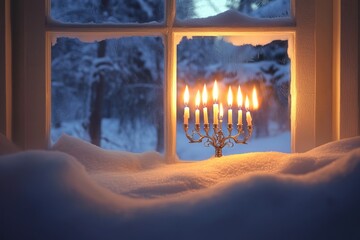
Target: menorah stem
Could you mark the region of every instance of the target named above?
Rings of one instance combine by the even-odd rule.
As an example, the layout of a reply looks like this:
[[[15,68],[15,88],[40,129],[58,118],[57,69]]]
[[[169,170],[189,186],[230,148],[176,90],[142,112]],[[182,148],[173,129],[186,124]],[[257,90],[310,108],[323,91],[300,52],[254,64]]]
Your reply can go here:
[[[220,147],[215,147],[215,157],[222,157],[222,148]]]

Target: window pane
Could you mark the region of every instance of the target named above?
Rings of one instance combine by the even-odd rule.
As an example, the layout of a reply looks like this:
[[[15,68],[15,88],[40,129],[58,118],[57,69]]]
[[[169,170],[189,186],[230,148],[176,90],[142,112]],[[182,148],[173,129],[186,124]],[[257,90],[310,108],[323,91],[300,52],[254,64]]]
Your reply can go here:
[[[220,13],[230,10],[235,10],[245,15],[257,18],[274,18],[289,17],[291,13],[290,12],[290,0],[195,0],[176,0],[177,6],[177,17],[180,19],[205,18],[210,16],[214,16]]]
[[[185,85],[189,85],[190,97],[189,108],[190,106],[189,133],[194,129],[195,109],[195,96],[198,89],[202,93],[204,83],[207,83],[208,100],[207,107],[210,126],[210,136],[213,132],[213,102],[212,91],[215,79],[217,79],[219,88],[219,101],[224,105],[223,131],[227,136],[228,111],[227,97],[229,85],[232,89],[233,97],[232,109],[233,115],[233,136],[237,130],[236,125],[238,120],[237,89],[240,84],[243,99],[243,117],[242,122],[246,128],[244,103],[246,94],[252,102],[252,91],[255,86],[259,100],[259,109],[254,111],[250,103],[250,109],[254,131],[248,145],[236,144],[232,147],[224,146],[223,153],[228,154],[259,151],[271,151],[290,152],[290,106],[289,102],[290,70],[290,60],[287,54],[288,42],[277,40],[262,46],[244,45],[236,46],[236,38],[208,37],[192,37],[192,39],[183,38],[178,46],[177,73],[178,78],[177,131],[177,153],[181,159],[189,160],[196,159],[205,159],[214,155],[214,147],[205,147],[203,143],[190,143],[186,137],[183,128],[184,104],[183,100]],[[204,135],[203,127],[204,119],[202,103],[199,108],[200,112],[201,131]]]
[[[162,39],[158,37],[128,37],[126,38],[105,40],[95,43],[84,43],[76,39],[64,38],[59,38],[57,42],[52,48],[52,114],[51,137],[53,144],[64,133],[86,140],[107,149],[119,149],[134,152],[140,152],[154,150],[163,152],[163,78],[164,64]]]
[[[51,0],[51,17],[55,20],[66,23],[146,23],[155,21],[158,22],[162,22],[164,18],[164,0],[79,0],[75,1],[67,0]]]

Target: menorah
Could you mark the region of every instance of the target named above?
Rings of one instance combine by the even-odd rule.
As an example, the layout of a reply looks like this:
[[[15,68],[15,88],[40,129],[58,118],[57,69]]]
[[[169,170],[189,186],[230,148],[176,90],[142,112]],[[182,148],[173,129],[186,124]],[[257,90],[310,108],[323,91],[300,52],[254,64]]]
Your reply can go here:
[[[204,146],[208,147],[213,146],[215,150],[215,157],[222,157],[222,150],[225,146],[232,147],[236,144],[246,144],[252,134],[253,128],[251,115],[249,109],[249,100],[247,95],[245,102],[246,118],[246,125],[245,129],[242,119],[242,94],[239,85],[237,94],[238,110],[238,121],[236,129],[237,131],[233,136],[232,133],[234,129],[232,121],[232,104],[233,100],[231,88],[229,86],[228,97],[228,114],[227,135],[223,130],[223,119],[224,113],[222,104],[220,102],[220,113],[219,110],[219,104],[217,103],[218,95],[218,90],[217,83],[215,80],[213,91],[214,104],[213,105],[213,132],[210,134],[210,125],[208,119],[208,115],[206,103],[207,103],[207,94],[206,85],[204,85],[203,96],[203,119],[204,117],[203,131],[201,131],[200,124],[200,112],[199,108],[200,102],[200,92],[198,91],[196,95],[195,104],[196,108],[195,113],[195,127],[189,134],[189,126],[188,121],[190,114],[190,110],[188,106],[189,98],[189,93],[188,86],[185,87],[184,100],[185,105],[184,112],[184,125],[183,125],[186,136],[189,140],[189,143],[204,143]],[[253,92],[253,108],[257,110],[258,104],[256,90],[254,87]]]
[[[247,134],[243,129],[243,125],[237,125],[237,132],[235,135],[231,135],[233,130],[232,123],[227,126],[228,133],[227,137],[222,130],[221,125],[213,124],[213,134],[211,135],[209,134],[210,128],[209,124],[204,124],[204,130],[205,134],[202,134],[200,128],[200,124],[195,124],[195,128],[190,135],[188,132],[189,127],[188,124],[184,124],[184,130],[188,139],[189,139],[190,143],[201,143],[205,139],[204,144],[206,147],[213,146],[215,149],[215,157],[222,157],[222,150],[225,146],[232,147],[236,144],[246,144],[248,140],[251,136],[253,127],[251,126],[247,126]],[[238,138],[242,135],[242,139]]]

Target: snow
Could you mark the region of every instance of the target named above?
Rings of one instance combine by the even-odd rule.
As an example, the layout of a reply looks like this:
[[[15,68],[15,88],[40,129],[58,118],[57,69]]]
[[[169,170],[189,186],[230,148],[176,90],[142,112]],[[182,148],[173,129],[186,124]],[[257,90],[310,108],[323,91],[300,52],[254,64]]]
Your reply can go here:
[[[77,158],[77,160],[83,164],[88,171],[122,171],[126,170],[131,172],[145,169],[157,166],[161,163],[164,163],[164,159],[162,155],[156,152],[137,153],[133,153],[122,151],[115,151],[105,150],[89,143],[67,135],[62,135],[60,138],[52,148],[54,150],[64,152]],[[152,161],[148,161],[149,158]]]
[[[227,146],[223,148],[223,155],[235,154],[251,152],[278,151],[277,152],[289,153],[291,150],[291,136],[290,131],[279,131],[273,122],[270,126],[270,135],[266,137],[257,137],[253,136],[249,139],[248,144],[244,145],[240,144],[236,144],[232,147],[227,147]],[[214,155],[214,149],[212,146],[208,147],[204,147],[204,143],[195,143],[189,144],[188,140],[185,136],[182,125],[179,124],[177,128],[177,152],[181,160],[201,160],[209,158]]]
[[[135,154],[102,150],[78,139],[67,136],[63,136],[54,147],[54,151],[30,151],[7,155],[0,157],[0,235],[2,239],[359,239],[358,222],[360,215],[360,137],[351,138],[326,144],[305,153],[290,154],[275,152],[251,153],[214,158],[199,162],[186,162],[178,161],[174,164],[165,164],[162,156],[156,153]]]
[[[235,10],[227,10],[226,12],[220,13],[215,16],[210,16],[206,18],[202,18],[188,19],[182,20],[176,19],[175,26],[221,26],[244,27],[254,27],[265,26],[269,27],[274,26],[294,26],[294,20],[292,17],[270,18],[263,18],[265,19],[254,17],[248,16],[245,14]]]
[[[150,125],[146,125],[146,129],[140,126],[144,126],[144,123],[136,122],[136,129],[129,129],[129,127],[123,127],[121,133],[119,130],[119,120],[115,119],[103,118],[102,121],[102,126],[103,136],[101,140],[101,144],[102,148],[112,150],[124,150],[132,152],[141,152],[154,150],[156,147],[156,129]],[[90,142],[90,138],[87,130],[83,127],[83,123],[87,120],[85,119],[81,120],[63,121],[60,128],[51,128],[51,137],[52,143],[56,143],[61,136],[65,134],[80,138],[86,141]]]

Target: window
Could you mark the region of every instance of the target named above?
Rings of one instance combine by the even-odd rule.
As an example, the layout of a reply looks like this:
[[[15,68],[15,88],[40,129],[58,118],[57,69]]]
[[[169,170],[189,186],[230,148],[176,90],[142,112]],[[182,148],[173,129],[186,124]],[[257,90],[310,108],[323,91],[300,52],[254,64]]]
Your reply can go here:
[[[160,37],[125,37],[117,39],[108,39],[93,43],[85,43],[73,38],[58,38],[56,43],[52,47],[52,97],[51,140],[54,144],[59,138],[64,133],[90,142],[106,149],[124,150],[133,152],[156,151],[163,152],[163,68],[163,45]]]
[[[134,81],[140,84],[146,83],[136,79],[136,73],[131,73],[124,77],[122,73],[115,68],[120,64],[111,55],[111,50],[108,56],[106,49],[103,55],[108,58],[107,60],[108,64],[95,64],[95,67],[106,65],[109,71],[101,73],[104,78],[111,78],[104,81],[104,88],[120,89],[124,90],[120,94],[120,90],[113,94],[113,96],[102,96],[104,94],[94,93],[93,87],[85,83],[94,77],[94,73],[89,77],[89,71],[83,70],[93,68],[90,72],[95,71],[93,66],[85,61],[85,66],[80,66],[84,57],[96,57],[96,54],[89,54],[82,49],[86,49],[96,48],[88,44],[85,46],[81,43],[72,43],[73,41],[65,40],[58,38],[56,43],[52,48],[52,118],[51,137],[54,142],[63,132],[91,141],[91,142],[106,148],[119,148],[123,150],[138,151],[151,150],[152,139],[157,136],[157,142],[164,137],[157,134],[162,131],[151,131],[152,125],[147,125],[151,120],[146,118],[153,112],[161,112],[157,107],[161,108],[162,104],[155,104],[152,106],[148,104],[131,105],[140,99],[130,100],[137,96],[136,91],[125,90]],[[90,2],[84,1],[77,4],[71,4],[67,2],[52,0],[51,14],[53,19],[63,23],[115,23],[148,22],[152,20],[161,20],[162,15],[155,10],[162,9],[163,4],[162,1],[145,1],[119,2]],[[290,0],[281,0],[277,6],[270,2],[264,2],[248,1],[247,4],[234,2],[232,3],[218,1],[215,5],[212,6],[212,10],[222,9],[226,10],[233,9],[237,17],[243,17],[245,13],[249,16],[268,19],[264,23],[265,27],[269,23],[273,22],[271,18],[285,18],[290,22]],[[206,11],[198,11],[205,7],[211,16],[211,6],[209,2],[189,1],[177,1],[176,15],[180,22],[183,19],[195,17]],[[264,115],[263,107],[258,113],[264,117],[259,117],[257,122],[260,123],[260,119],[267,119],[261,124],[257,125],[255,132],[254,137],[269,135],[269,131],[273,132],[273,129],[268,130],[268,117]],[[191,60],[191,54],[197,53],[190,50],[199,45],[195,40],[184,44],[180,43],[178,57],[185,51],[190,51],[190,55],[186,58]],[[136,49],[140,46],[146,46],[147,42],[138,42],[132,45],[131,42],[136,42],[137,37],[131,37],[125,49],[133,49],[141,54],[147,49]],[[202,50],[205,52],[212,52],[215,47],[221,48],[224,47],[224,41],[219,40],[219,37],[205,37],[211,41],[219,46],[214,45]],[[286,137],[282,138],[286,142],[279,142],[279,146],[281,146],[283,151],[290,152],[290,137],[288,132]],[[103,107],[99,110],[93,109],[92,98],[88,95],[101,96],[100,101]],[[146,75],[144,68],[138,70],[143,72],[143,81],[145,76],[152,75],[151,71],[163,75],[161,69],[151,68]],[[268,80],[263,76],[263,80],[255,79],[261,77],[259,74],[254,72],[251,81],[260,86],[260,82]],[[122,68],[133,72],[137,62],[129,61],[131,66],[123,65]],[[184,142],[185,138],[183,133],[176,131],[177,142]],[[76,45],[74,54],[72,52],[61,54],[61,48],[62,52],[73,45]],[[223,38],[230,42],[235,40],[237,32]],[[97,127],[93,120],[93,112],[99,112],[98,120]],[[285,121],[289,120],[288,108],[286,102],[286,107],[282,109],[285,114]],[[264,83],[261,93],[265,96],[270,94],[270,91],[265,90],[266,86]],[[139,17],[145,15],[141,10],[148,9],[148,18],[144,17],[141,20]],[[254,23],[245,17],[242,21],[244,25]],[[234,63],[228,62],[217,70],[219,74],[226,66]],[[266,49],[266,47],[253,47],[253,52]],[[149,10],[145,5],[154,6],[155,2],[157,3],[157,8]],[[140,33],[147,27],[140,24],[141,28],[133,35]],[[289,84],[290,69],[288,68],[286,74],[286,80]],[[122,106],[125,99],[129,108],[126,111]],[[146,113],[145,109],[152,109],[149,113],[141,117],[139,113]],[[117,46],[121,45],[124,39],[116,39]],[[157,128],[162,127],[162,121],[154,124]],[[170,26],[170,31],[176,34],[175,26]],[[100,40],[108,45],[114,40]],[[211,31],[201,30],[202,34],[212,34]],[[253,61],[256,57],[251,55],[247,61]],[[122,26],[117,26],[119,33],[123,32]],[[152,96],[161,98],[162,94],[152,94]],[[128,122],[124,116],[129,116],[132,121]],[[235,14],[229,11],[225,14],[228,18],[230,14]],[[178,106],[177,109],[178,116],[182,114],[178,111],[182,108]],[[217,58],[214,54],[205,58]],[[67,103],[70,99],[73,103],[70,107]],[[175,67],[181,69],[180,61]],[[247,79],[242,81],[248,84],[250,76]],[[131,115],[132,110],[137,110],[135,115]],[[151,98],[150,94],[146,94],[146,99]],[[270,67],[265,65],[260,67],[266,69]],[[158,118],[162,118],[161,114],[155,114]],[[280,16],[275,16],[279,11],[282,12]],[[77,56],[76,52],[81,53],[81,58]],[[128,81],[128,84],[115,83]],[[282,52],[287,53],[287,48],[284,48]],[[135,126],[134,122],[139,122],[139,126]],[[258,52],[257,55],[264,55],[264,50],[263,53]],[[123,96],[122,101],[115,101]],[[179,153],[184,152],[178,149],[178,154],[182,157]],[[210,24],[211,25],[218,20],[213,20]],[[82,25],[81,28],[88,27],[88,25]],[[109,103],[117,103],[114,107]],[[74,88],[80,89],[74,93]],[[280,150],[273,147],[270,150]],[[265,58],[270,57],[266,52]],[[142,142],[145,138],[149,142]],[[71,62],[71,64],[63,64],[66,62]],[[229,20],[224,23],[229,25]],[[153,17],[158,13],[159,17]],[[182,25],[188,25],[185,21]],[[287,93],[289,90],[289,86],[287,86]],[[223,56],[224,59],[230,56]],[[286,101],[289,95],[286,94]],[[229,47],[228,51],[233,51]],[[232,81],[237,81],[233,77]],[[281,61],[290,62],[282,59]],[[242,15],[236,12],[244,13]],[[170,55],[172,58],[175,54]],[[272,8],[272,12],[268,10]],[[142,55],[150,55],[145,53]],[[78,85],[75,81],[79,81]],[[264,102],[268,102],[267,98]],[[97,133],[93,132],[97,129]],[[160,31],[157,34],[161,35]],[[109,88],[108,85],[113,85]],[[214,72],[211,74],[218,74]],[[135,89],[138,91],[142,89]]]
[[[249,140],[249,144],[245,146],[236,144],[232,146],[228,145],[223,148],[224,155],[235,154],[247,152],[272,151],[291,152],[290,117],[290,107],[289,100],[291,74],[290,70],[291,62],[288,56],[288,40],[276,40],[264,45],[237,44],[239,38],[234,36],[230,37],[209,37],[193,37],[189,39],[184,37],[178,45],[177,52],[177,106],[177,155],[182,159],[207,159],[214,154],[214,149],[205,145],[206,139],[203,140],[202,144],[198,143],[189,144],[189,140],[184,136],[183,121],[183,113],[184,109],[183,96],[186,84],[190,90],[190,101],[188,105],[190,107],[189,134],[195,127],[195,97],[198,90],[201,96],[205,85],[209,95],[206,105],[210,124],[210,136],[213,132],[212,127],[214,113],[212,109],[212,90],[214,83],[216,79],[220,90],[218,102],[223,105],[224,113],[222,127],[224,134],[228,135],[227,127],[229,120],[228,110],[230,109],[232,117],[230,121],[233,125],[232,135],[236,135],[238,120],[238,108],[245,112],[243,104],[239,107],[237,102],[238,88],[244,97],[240,100],[244,102],[245,96],[249,96],[252,103],[252,90],[256,89],[260,107],[256,110],[251,108],[254,128],[252,136]],[[204,123],[203,104],[200,104],[200,128],[203,135],[203,129]],[[227,101],[228,90],[232,93],[234,99],[229,107]],[[246,126],[245,119],[241,119],[242,123]],[[242,41],[246,41],[246,37],[242,37]]]
[[[14,77],[14,105],[14,140],[20,145],[26,148],[44,148],[49,143],[50,111],[50,53],[51,43],[55,43],[56,39],[60,37],[76,37],[84,41],[89,41],[130,36],[162,36],[164,41],[165,63],[164,93],[165,139],[165,153],[171,160],[176,152],[175,146],[176,118],[176,46],[184,36],[231,36],[252,38],[252,42],[267,40],[265,44],[274,39],[288,40],[289,48],[289,56],[292,61],[291,70],[291,115],[292,151],[305,151],[321,143],[332,140],[332,130],[346,123],[341,121],[334,123],[336,127],[331,126],[336,116],[332,116],[332,109],[336,104],[324,104],[332,101],[332,61],[333,51],[332,44],[325,40],[332,38],[333,30],[321,21],[332,22],[332,8],[327,1],[291,1],[291,12],[290,16],[296,16],[296,24],[289,22],[281,24],[274,18],[271,25],[265,24],[260,20],[252,24],[242,24],[235,20],[226,26],[219,18],[217,24],[212,25],[205,19],[194,25],[192,19],[175,22],[175,0],[165,2],[164,24],[125,24],[121,25],[111,24],[86,25],[76,24],[62,24],[48,19],[44,23],[44,12],[50,14],[49,1],[43,0],[35,1],[20,1],[13,4],[15,14],[13,44],[20,47],[14,48]],[[340,98],[334,101],[344,102],[345,95],[341,94]],[[351,120],[352,123],[358,121],[357,117]],[[340,14],[341,18],[346,18],[345,14]],[[22,15],[23,8],[26,14]],[[328,123],[323,120],[332,120]]]

